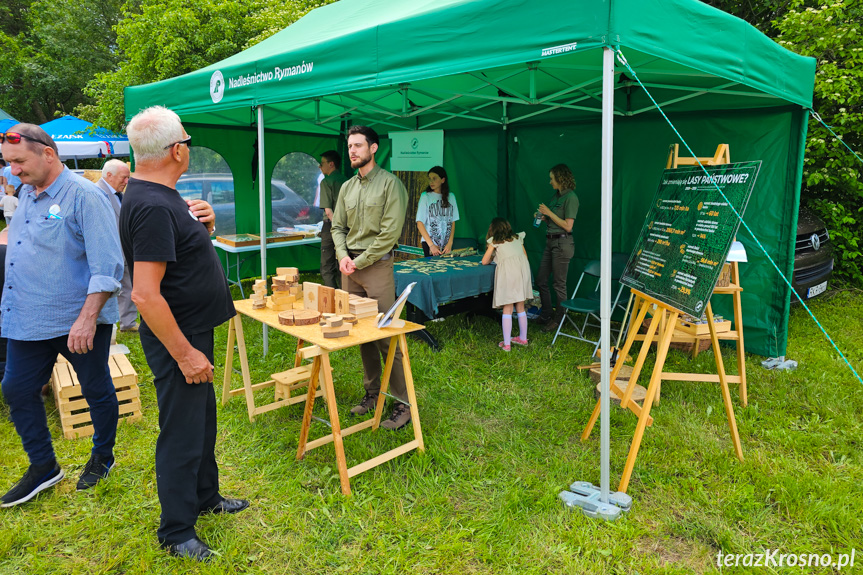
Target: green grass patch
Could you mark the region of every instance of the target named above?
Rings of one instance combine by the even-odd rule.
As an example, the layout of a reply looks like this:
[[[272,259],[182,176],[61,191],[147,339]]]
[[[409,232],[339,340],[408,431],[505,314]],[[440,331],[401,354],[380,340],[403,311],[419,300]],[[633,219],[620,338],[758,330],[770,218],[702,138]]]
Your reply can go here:
[[[0,511],[0,573],[40,574],[175,573],[453,573],[715,573],[717,553],[747,553],[776,548],[786,553],[841,553],[857,546],[858,563],[863,562],[860,485],[863,390],[801,308],[792,308],[788,356],[800,362],[797,371],[778,373],[762,369],[758,355],[747,358],[749,408],[740,407],[736,386],[731,389],[746,461],[735,459],[719,390],[715,384],[666,382],[641,448],[628,493],[635,499],[632,512],[612,525],[563,508],[556,495],[574,480],[599,481],[599,430],[584,444],[578,439],[594,405],[593,383],[576,366],[586,362],[591,346],[567,339],[551,347],[551,336],[531,326],[529,347],[499,351],[499,324],[485,318],[454,317],[427,327],[444,345],[438,354],[413,339],[408,341],[427,451],[405,455],[352,479],[353,497],[341,495],[332,446],[312,450],[302,462],[295,459],[302,407],[294,406],[261,415],[251,424],[242,396],[219,408],[218,455],[223,495],[251,499],[251,509],[236,516],[211,516],[198,521],[199,535],[221,555],[213,564],[201,566],[167,557],[154,537],[159,519],[153,457],[159,422],[152,380],[136,335],[120,334],[139,375],[145,420],[119,426],[116,454],[118,464],[110,478],[90,493],[76,493],[74,482],[89,454],[90,440],[63,440],[53,399],[45,403],[56,451],[68,478],[27,505]],[[863,295],[846,290],[812,302],[813,310],[858,370],[863,369]],[[270,329],[270,355],[263,357],[260,324],[244,322],[254,381],[292,366],[295,340]],[[363,396],[361,360],[356,349],[333,353],[338,408],[344,425],[350,424],[349,409]],[[4,404],[0,404],[0,490],[12,485],[26,469],[27,461]],[[408,440],[410,430],[357,434],[344,439],[349,467]],[[636,423],[634,415],[615,408],[611,415],[612,487],[617,485]],[[693,361],[680,351],[670,353],[668,371],[716,372],[710,350]],[[219,397],[227,328],[217,330],[217,393]],[[728,373],[737,373],[733,352],[727,348],[724,360]],[[322,436],[327,428],[314,423],[311,438]],[[257,393],[261,401],[272,400],[272,389]],[[316,415],[327,417],[322,400],[317,401]],[[818,572],[796,568],[777,572]]]

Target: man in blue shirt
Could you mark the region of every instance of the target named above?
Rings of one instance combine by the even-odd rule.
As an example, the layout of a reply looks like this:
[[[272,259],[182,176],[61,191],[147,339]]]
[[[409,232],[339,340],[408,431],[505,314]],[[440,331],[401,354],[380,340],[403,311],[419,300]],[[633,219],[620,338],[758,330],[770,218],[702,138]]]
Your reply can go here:
[[[114,463],[113,451],[118,417],[118,402],[107,362],[113,325],[118,319],[116,295],[123,272],[123,260],[114,215],[106,195],[93,184],[69,171],[59,160],[56,144],[43,129],[31,124],[17,124],[2,135],[2,152],[14,175],[22,180],[20,203],[9,232],[2,300],[2,333],[8,340],[6,373],[1,388],[31,466],[19,482],[0,498],[0,508],[21,504],[63,479],[64,473],[56,461],[40,393],[49,378],[58,353],[64,356],[76,371],[83,394],[89,406],[94,429],[92,453],[76,486],[80,491],[91,487],[108,474]]]

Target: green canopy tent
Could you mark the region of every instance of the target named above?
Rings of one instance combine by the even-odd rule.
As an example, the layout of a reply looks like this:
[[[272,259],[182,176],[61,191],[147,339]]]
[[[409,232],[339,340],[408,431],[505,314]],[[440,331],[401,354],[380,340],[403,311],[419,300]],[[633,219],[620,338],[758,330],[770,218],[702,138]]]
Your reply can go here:
[[[268,178],[283,153],[301,149],[313,155],[337,146],[348,123],[366,123],[379,131],[445,129],[445,164],[463,213],[456,235],[482,236],[493,214],[505,215],[517,230],[529,230],[535,205],[551,196],[546,180],[549,167],[562,161],[572,166],[582,207],[574,231],[577,248],[573,276],[585,261],[601,255],[607,279],[611,251],[627,251],[633,245],[664,166],[668,145],[678,141],[643,91],[610,51],[618,47],[698,155],[710,155],[718,143],[730,143],[733,160],[763,160],[764,164],[745,219],[787,276],[792,274],[797,211],[808,110],[812,101],[815,61],[788,52],[744,22],[695,0],[413,0],[345,0],[314,10],[288,28],[242,53],[187,75],[125,90],[127,119],[144,107],[160,104],[177,111],[197,143],[213,148],[227,158],[235,180],[237,231],[268,229]],[[742,235],[750,257],[742,276],[747,349],[767,355],[784,354],[790,291],[749,238]],[[610,284],[602,281],[602,346],[609,344]],[[607,492],[608,394],[603,393],[603,491]],[[529,233],[528,249],[535,266],[545,238]],[[607,392],[608,366],[603,362],[603,389]],[[257,143],[257,174],[250,166]],[[266,268],[266,250],[261,246],[262,268]]]
[[[573,169],[582,206],[575,230],[577,253],[570,273],[576,277],[584,263],[599,256],[601,198],[602,52],[605,47],[618,45],[643,82],[700,155],[711,155],[717,143],[730,143],[733,160],[765,160],[747,219],[785,274],[791,275],[807,110],[811,104],[815,61],[786,51],[743,21],[694,0],[531,1],[515,0],[344,0],[315,10],[264,42],[204,69],[166,81],[125,89],[127,118],[148,105],[162,104],[178,112],[197,143],[218,150],[230,164],[235,183],[237,232],[252,232],[269,227],[268,186],[256,186],[252,158],[259,129],[265,182],[282,154],[300,149],[314,156],[337,145],[347,122],[370,124],[379,130],[445,129],[445,163],[463,214],[456,235],[481,237],[495,212],[508,218],[518,230],[529,230],[535,205],[549,199],[548,167],[566,161]],[[627,251],[633,244],[664,163],[668,145],[677,140],[645,94],[618,62],[613,69],[614,115],[613,243],[615,251]],[[748,350],[766,355],[784,354],[790,291],[746,235],[742,236],[751,257],[743,275]],[[529,233],[528,250],[536,267],[544,238]],[[265,189],[265,198],[259,198],[255,187]]]

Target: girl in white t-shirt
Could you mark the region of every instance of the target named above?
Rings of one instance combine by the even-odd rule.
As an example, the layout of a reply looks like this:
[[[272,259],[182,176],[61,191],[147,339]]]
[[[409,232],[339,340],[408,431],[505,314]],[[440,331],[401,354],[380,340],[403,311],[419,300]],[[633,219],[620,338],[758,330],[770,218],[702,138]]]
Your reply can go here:
[[[449,253],[453,245],[455,222],[460,218],[455,197],[450,193],[446,172],[443,167],[435,166],[428,171],[429,183],[427,189],[421,195],[419,200],[416,218],[417,227],[422,237],[421,243],[425,256],[436,256]]]
[[[0,198],[0,206],[2,208],[7,227],[11,224],[12,217],[18,205],[18,198],[14,197],[15,190],[13,186],[7,185],[5,188],[6,195]]]

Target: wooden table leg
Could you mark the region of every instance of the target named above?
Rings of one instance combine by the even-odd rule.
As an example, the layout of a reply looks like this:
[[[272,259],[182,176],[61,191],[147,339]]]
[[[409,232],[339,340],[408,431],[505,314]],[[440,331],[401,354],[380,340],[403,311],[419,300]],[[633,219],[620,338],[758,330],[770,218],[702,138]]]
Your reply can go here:
[[[665,328],[658,346],[656,362],[643,404],[622,476],[618,491],[626,492],[647,423],[651,407],[661,376],[679,312],[673,311],[665,324]]]
[[[376,405],[372,428],[373,432],[378,429],[383,410],[385,399],[385,394],[388,390],[388,387],[393,368],[395,352],[398,345],[398,336],[393,336],[390,340],[387,357],[381,379],[380,391]]]
[[[305,455],[308,436],[315,399],[318,380],[321,370],[321,365],[320,356],[316,356],[313,360],[309,381],[306,400],[300,433],[299,442],[296,459],[302,459]]]
[[[422,434],[414,385],[407,346],[406,335],[402,333],[398,338],[400,347],[402,352],[402,361],[409,404],[410,402],[411,421],[414,431],[415,438],[418,443],[417,449],[424,452],[424,444]]]
[[[250,422],[254,422],[255,418],[254,414],[255,410],[254,392],[252,386],[246,346],[244,336],[241,316],[238,314],[234,320],[234,325],[236,332],[237,344],[241,367],[242,377],[245,393],[248,414]]]
[[[734,308],[734,319],[735,327],[738,337],[736,343],[737,348],[738,372],[740,378],[739,389],[740,400],[743,407],[748,406],[748,397],[746,377],[745,350],[742,317],[742,295],[740,291],[736,291],[732,296]],[[732,282],[739,287],[740,282],[738,262],[733,262],[732,267]]]
[[[233,369],[233,362],[235,339],[235,333],[234,321],[241,321],[241,316],[238,314],[229,320],[228,325],[227,344],[223,380],[223,389],[221,403],[223,406],[227,404],[231,397],[231,388]]]
[[[324,379],[324,388],[332,431],[333,440],[342,491],[344,495],[350,496],[351,492],[341,431],[339,416],[335,397],[331,366],[329,358],[329,352],[322,350],[320,358]]]

